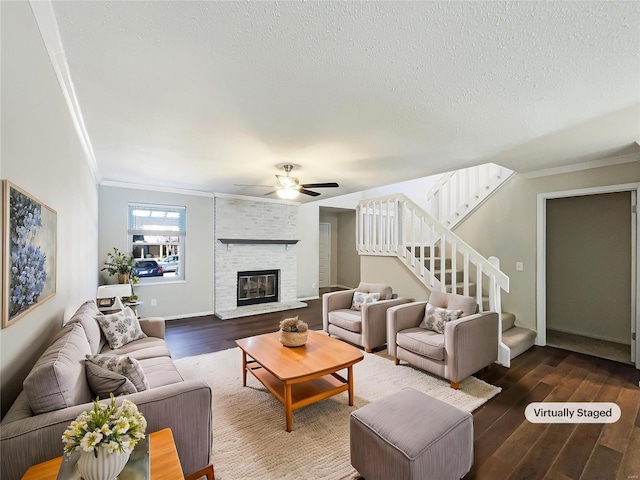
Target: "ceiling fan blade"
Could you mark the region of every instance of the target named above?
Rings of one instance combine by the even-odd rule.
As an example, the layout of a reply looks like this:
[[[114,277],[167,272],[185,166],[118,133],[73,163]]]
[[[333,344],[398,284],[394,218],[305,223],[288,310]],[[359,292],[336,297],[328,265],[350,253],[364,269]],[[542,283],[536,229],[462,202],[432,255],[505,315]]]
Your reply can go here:
[[[318,183],[304,184],[300,186],[303,188],[334,188],[339,187],[338,183],[332,182],[327,182],[325,183]]]
[[[320,193],[305,189],[306,188],[300,188],[299,191],[301,193],[312,196],[319,196],[320,194]]]

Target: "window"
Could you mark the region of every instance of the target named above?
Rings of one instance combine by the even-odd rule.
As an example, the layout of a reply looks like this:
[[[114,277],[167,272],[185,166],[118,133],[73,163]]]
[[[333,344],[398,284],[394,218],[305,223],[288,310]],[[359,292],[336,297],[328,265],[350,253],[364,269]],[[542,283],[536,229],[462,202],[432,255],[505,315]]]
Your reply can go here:
[[[136,261],[133,273],[139,277],[142,284],[157,281],[183,280],[185,276],[184,267],[184,256],[186,233],[186,207],[130,203],[128,215],[129,223],[128,232],[131,250]]]

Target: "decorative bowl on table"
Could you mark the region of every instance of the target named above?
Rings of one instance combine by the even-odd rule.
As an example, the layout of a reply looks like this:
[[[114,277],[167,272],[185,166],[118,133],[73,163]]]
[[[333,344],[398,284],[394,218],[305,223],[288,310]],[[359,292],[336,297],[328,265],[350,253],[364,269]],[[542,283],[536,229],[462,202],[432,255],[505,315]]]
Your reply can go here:
[[[280,322],[280,337],[279,339],[282,344],[287,347],[297,347],[302,346],[306,343],[308,335],[308,325],[296,317],[285,319]]]

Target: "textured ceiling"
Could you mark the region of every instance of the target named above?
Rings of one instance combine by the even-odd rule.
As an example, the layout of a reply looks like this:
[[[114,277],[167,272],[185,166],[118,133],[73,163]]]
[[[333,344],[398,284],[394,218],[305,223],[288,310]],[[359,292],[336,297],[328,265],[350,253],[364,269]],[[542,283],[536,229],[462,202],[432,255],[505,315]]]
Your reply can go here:
[[[523,173],[617,154],[639,139],[640,71],[640,2],[206,2],[55,1],[53,5],[78,100],[103,180],[260,196],[266,189],[235,187],[234,183],[273,184],[277,164],[293,163],[301,183],[339,181],[341,189],[321,190],[324,198],[442,172],[492,160]]]

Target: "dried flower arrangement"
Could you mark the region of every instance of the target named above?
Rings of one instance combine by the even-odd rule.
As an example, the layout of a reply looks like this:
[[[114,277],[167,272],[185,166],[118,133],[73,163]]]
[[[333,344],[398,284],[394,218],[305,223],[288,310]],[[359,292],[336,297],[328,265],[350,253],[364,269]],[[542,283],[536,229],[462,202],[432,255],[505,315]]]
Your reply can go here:
[[[282,320],[279,325],[280,329],[285,332],[306,332],[308,329],[308,324],[298,319],[298,316]]]

